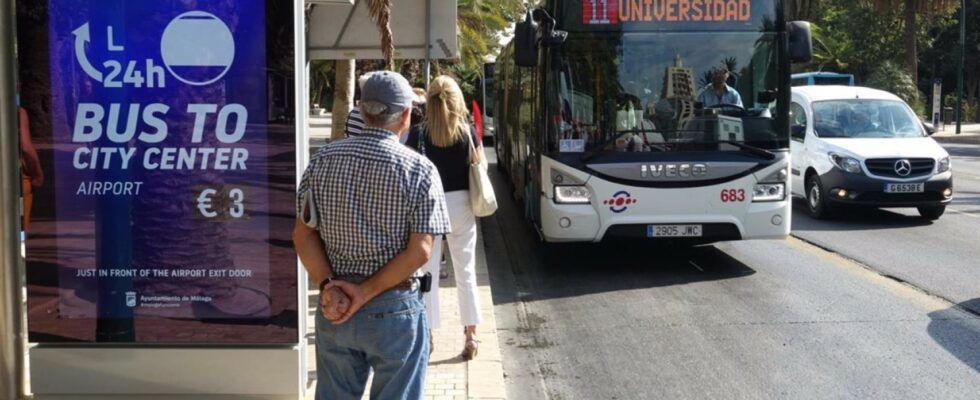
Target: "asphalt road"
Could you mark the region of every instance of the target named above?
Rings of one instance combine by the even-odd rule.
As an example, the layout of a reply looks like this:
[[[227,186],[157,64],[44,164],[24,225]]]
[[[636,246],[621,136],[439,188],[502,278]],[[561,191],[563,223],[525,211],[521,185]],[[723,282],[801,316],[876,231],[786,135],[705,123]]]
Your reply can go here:
[[[850,260],[798,240],[727,243],[688,250],[654,247],[647,244],[577,245],[546,252],[532,229],[521,219],[500,175],[492,171],[501,207],[496,215],[482,220],[509,398],[514,399],[892,398],[937,399],[975,399],[980,391],[980,318],[955,305],[878,274]],[[966,242],[970,224],[953,213],[931,226],[951,225],[961,232],[949,240]],[[980,295],[961,301],[965,307],[980,307]],[[957,244],[955,259],[971,251]],[[813,227],[812,231],[824,236],[833,234]],[[891,252],[902,252],[901,246],[891,246]],[[907,261],[913,256],[893,256]]]
[[[866,209],[848,210],[836,219],[829,221],[815,220],[807,216],[805,202],[796,201],[793,224],[793,234],[803,239],[846,256],[885,274],[907,282],[928,292],[956,303],[963,303],[980,296],[980,145],[956,144],[943,144],[953,157],[955,195],[953,203],[948,207],[945,215],[935,222],[929,222],[919,218],[916,209]],[[980,301],[964,305],[980,314]]]

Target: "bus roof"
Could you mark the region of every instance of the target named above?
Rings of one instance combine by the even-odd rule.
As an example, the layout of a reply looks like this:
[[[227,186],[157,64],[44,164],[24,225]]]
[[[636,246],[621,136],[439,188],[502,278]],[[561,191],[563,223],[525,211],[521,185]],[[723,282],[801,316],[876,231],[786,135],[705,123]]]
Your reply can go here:
[[[816,72],[809,72],[793,74],[791,76],[792,79],[801,79],[813,77],[816,78],[853,78],[853,74],[847,74],[831,72],[820,71]]]

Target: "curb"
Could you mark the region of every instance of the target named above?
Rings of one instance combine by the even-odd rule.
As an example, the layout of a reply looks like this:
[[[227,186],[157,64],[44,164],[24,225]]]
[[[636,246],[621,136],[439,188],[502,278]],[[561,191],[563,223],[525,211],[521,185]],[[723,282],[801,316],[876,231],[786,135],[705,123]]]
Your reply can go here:
[[[933,139],[942,144],[959,144],[976,145],[980,145],[980,135],[972,134],[967,134],[955,135],[953,136],[933,136]]]
[[[482,222],[477,218],[477,225],[478,237],[476,251],[476,266],[478,290],[481,301],[481,310],[483,321],[479,329],[480,345],[480,352],[477,358],[467,363],[468,399],[507,399],[502,362],[502,357],[499,342],[487,261],[486,256],[486,247],[482,232]]]

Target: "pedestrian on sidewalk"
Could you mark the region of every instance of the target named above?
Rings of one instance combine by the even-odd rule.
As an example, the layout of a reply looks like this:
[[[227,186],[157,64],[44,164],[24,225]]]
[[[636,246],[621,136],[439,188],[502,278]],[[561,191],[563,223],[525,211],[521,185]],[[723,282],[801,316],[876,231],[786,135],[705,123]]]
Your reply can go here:
[[[365,127],[365,123],[361,114],[359,107],[359,103],[355,103],[355,107],[348,112],[345,122],[345,128],[344,133],[346,137],[358,136],[362,133]],[[370,71],[359,76],[357,82],[359,90],[363,93],[364,84],[370,77],[370,76],[379,71]]]
[[[449,212],[452,232],[446,236],[452,261],[461,317],[464,328],[465,342],[462,355],[468,361],[477,355],[476,326],[481,322],[480,307],[475,270],[476,218],[470,206],[469,193],[469,164],[483,154],[482,147],[472,126],[462,93],[457,83],[451,77],[439,76],[433,80],[427,93],[426,117],[422,124],[414,126],[409,134],[407,144],[426,156],[434,163],[440,174]],[[431,326],[437,329],[440,325],[438,290],[433,290],[425,296],[427,313]],[[423,269],[435,276],[439,276],[442,242],[438,240],[433,244],[432,257]],[[475,155],[470,150],[471,141],[477,150]]]
[[[420,268],[430,257],[434,237],[449,232],[450,225],[440,178],[433,163],[399,143],[398,137],[408,132],[414,95],[406,79],[395,72],[381,72],[373,75],[364,83],[360,107],[366,126],[361,135],[328,144],[314,156],[303,176],[297,194],[297,219],[293,234],[296,250],[312,280],[319,283],[321,298],[317,306],[316,324],[317,400],[361,400],[371,369],[374,373],[370,399],[422,399],[430,345],[422,295],[428,283]]]

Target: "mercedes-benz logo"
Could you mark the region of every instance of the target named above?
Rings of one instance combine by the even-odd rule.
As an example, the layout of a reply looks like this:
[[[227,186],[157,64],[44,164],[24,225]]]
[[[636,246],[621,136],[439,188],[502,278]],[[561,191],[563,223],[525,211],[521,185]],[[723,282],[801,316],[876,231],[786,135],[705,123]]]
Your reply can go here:
[[[904,177],[909,175],[911,172],[911,163],[906,159],[902,159],[897,161],[894,165],[895,172],[900,176]]]

